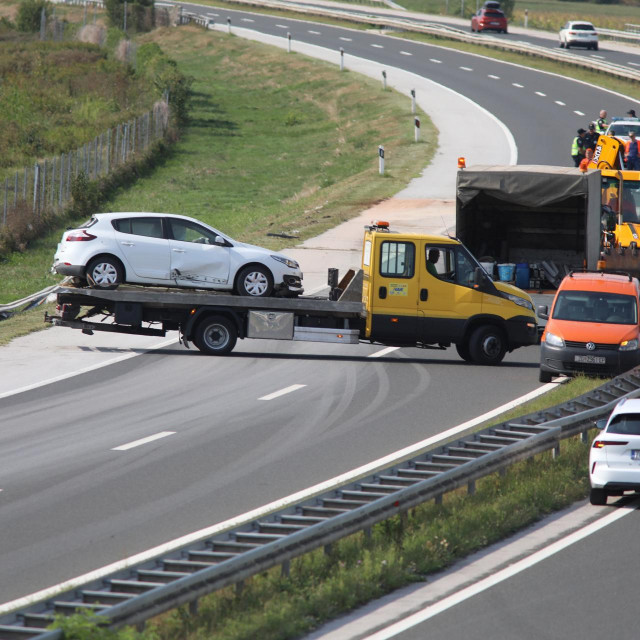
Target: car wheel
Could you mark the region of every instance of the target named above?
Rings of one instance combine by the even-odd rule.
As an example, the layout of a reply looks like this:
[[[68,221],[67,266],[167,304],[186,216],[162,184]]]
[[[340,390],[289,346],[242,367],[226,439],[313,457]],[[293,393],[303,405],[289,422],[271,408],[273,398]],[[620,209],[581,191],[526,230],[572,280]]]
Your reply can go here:
[[[506,352],[506,341],[502,330],[492,325],[486,325],[478,328],[472,333],[469,342],[469,351],[472,361],[478,364],[485,365],[497,365],[502,361]]]
[[[106,289],[115,289],[124,281],[124,270],[119,260],[111,256],[99,256],[91,261],[87,266],[86,275],[88,282],[93,286]]]
[[[194,343],[200,351],[209,355],[225,355],[233,350],[237,341],[237,330],[234,324],[228,319],[223,316],[209,316],[200,321],[197,326],[194,335]]]
[[[598,45],[597,43],[593,45],[593,49],[597,51],[598,49]]]
[[[464,343],[456,344],[455,346],[458,354],[461,358],[467,362],[472,362],[471,356],[469,352],[468,342]]]
[[[508,29],[506,28],[501,31],[505,34],[507,34],[508,33]]]
[[[551,382],[553,376],[550,372],[540,369],[539,372],[539,382],[543,383],[547,383]]]
[[[565,47],[567,50],[570,49],[570,45],[569,42],[566,42],[565,45]]]
[[[273,292],[273,277],[266,267],[259,265],[249,265],[240,271],[237,280],[236,290],[238,294],[242,296],[263,297],[269,297]]]
[[[590,493],[589,499],[591,504],[598,506],[606,505],[607,501],[607,493],[604,489],[596,488],[591,488]]]

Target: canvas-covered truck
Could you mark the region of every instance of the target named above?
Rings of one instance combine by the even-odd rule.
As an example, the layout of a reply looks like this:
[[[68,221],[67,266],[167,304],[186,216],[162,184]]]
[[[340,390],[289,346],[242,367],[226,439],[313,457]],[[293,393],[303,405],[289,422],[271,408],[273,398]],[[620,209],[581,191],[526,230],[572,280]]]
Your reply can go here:
[[[479,364],[493,365],[501,362],[506,352],[538,342],[538,325],[531,298],[526,292],[506,283],[494,282],[458,239],[443,236],[391,233],[387,223],[378,223],[365,228],[361,269],[350,273],[339,283],[333,281],[329,297],[255,298],[199,291],[161,290],[150,287],[121,287],[115,290],[92,288],[62,288],[58,294],[58,315],[44,317],[51,324],[79,329],[86,333],[105,331],[164,336],[167,331],[178,331],[183,342],[193,344],[204,353],[218,355],[230,353],[238,339],[296,340],[353,344],[362,342],[441,349],[455,345],[462,359]]]
[[[506,166],[479,166],[458,170],[456,198],[456,234],[475,256],[483,262],[530,265],[532,276],[529,288],[557,287],[564,276],[571,271],[583,268],[596,269],[600,258],[602,240],[601,179],[600,170],[583,172],[575,168],[528,165]]]

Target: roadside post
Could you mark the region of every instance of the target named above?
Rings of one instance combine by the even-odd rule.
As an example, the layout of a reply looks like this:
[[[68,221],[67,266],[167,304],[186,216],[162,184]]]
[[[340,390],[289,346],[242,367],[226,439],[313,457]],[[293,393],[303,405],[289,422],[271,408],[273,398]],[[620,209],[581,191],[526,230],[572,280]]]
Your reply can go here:
[[[382,78],[383,90],[386,91],[387,89],[387,77],[386,70],[382,70]]]
[[[527,28],[528,26],[528,9],[525,9],[524,14],[524,28]]]
[[[344,71],[344,50],[341,46],[340,51],[340,71]]]
[[[227,17],[228,34],[231,34],[231,21],[230,17]]]
[[[288,53],[291,53],[291,33],[289,32],[287,33],[288,49]]]
[[[415,89],[411,89],[411,110],[412,114],[416,114],[416,99],[415,101],[416,96]]]
[[[379,162],[379,174],[382,175],[384,174],[384,147],[380,144],[378,148]]]
[[[414,117],[414,133],[415,143],[419,142],[420,136],[420,120],[418,117]]]

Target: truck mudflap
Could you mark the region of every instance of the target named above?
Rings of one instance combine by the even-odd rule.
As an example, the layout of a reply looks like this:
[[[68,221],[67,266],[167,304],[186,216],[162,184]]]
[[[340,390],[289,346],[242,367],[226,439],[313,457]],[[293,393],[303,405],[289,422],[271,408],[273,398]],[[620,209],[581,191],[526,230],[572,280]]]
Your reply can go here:
[[[510,350],[523,346],[539,344],[540,334],[538,326],[531,316],[516,316],[505,321],[505,326],[507,333],[508,341]]]

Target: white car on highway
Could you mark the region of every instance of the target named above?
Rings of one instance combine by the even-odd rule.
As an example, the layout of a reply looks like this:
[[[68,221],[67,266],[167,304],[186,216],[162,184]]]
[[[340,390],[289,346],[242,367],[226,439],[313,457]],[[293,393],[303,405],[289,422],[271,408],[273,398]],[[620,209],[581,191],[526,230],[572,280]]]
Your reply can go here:
[[[236,241],[214,228],[192,218],[172,214],[123,212],[95,214],[83,225],[65,232],[55,254],[52,271],[78,279],[81,284],[113,288],[123,283],[158,285],[233,291],[238,294],[248,296],[295,295],[302,293],[302,273],[297,262],[284,255],[255,246]]]
[[[623,399],[616,406],[608,420],[600,420],[595,424],[602,430],[596,437],[590,450],[589,473],[591,487],[590,502],[595,505],[605,505],[609,495],[622,495],[624,491],[640,491],[640,399]]]
[[[581,46],[590,49],[598,50],[598,35],[593,24],[585,21],[567,21],[559,32],[559,47],[568,49],[572,46]]]
[[[629,140],[629,131],[633,130],[636,134],[636,136],[640,137],[640,119],[636,118],[613,118],[606,131],[606,135],[610,136],[614,136],[622,140]]]

